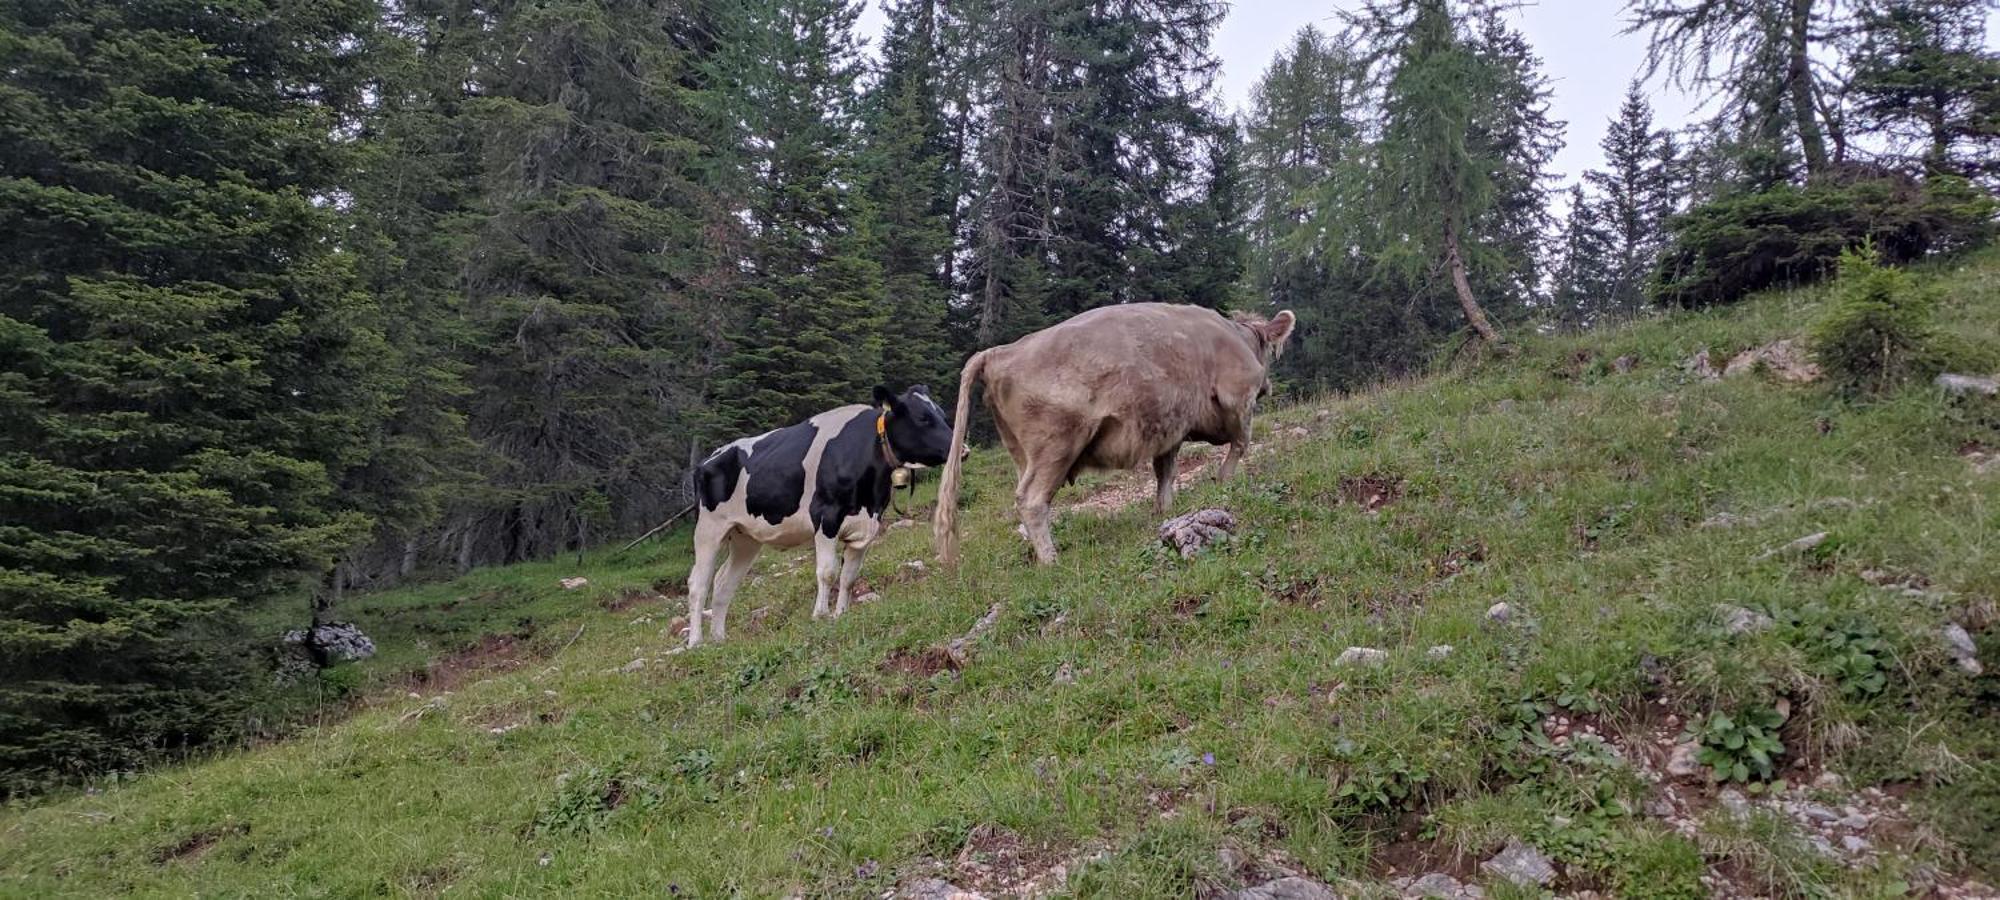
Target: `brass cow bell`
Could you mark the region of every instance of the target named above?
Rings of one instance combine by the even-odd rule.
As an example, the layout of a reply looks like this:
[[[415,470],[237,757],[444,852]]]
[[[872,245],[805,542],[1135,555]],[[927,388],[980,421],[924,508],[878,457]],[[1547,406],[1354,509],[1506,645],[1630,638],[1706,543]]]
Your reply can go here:
[[[911,478],[910,468],[899,466],[892,470],[891,482],[893,488],[904,488],[909,486]]]

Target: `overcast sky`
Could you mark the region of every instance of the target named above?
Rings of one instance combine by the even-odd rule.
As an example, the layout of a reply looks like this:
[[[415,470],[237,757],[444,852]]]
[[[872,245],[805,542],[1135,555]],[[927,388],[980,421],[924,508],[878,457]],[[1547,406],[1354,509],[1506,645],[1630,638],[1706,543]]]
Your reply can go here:
[[[1563,185],[1576,181],[1585,169],[1600,166],[1602,155],[1598,146],[1610,118],[1616,114],[1628,84],[1644,65],[1645,41],[1643,34],[1623,35],[1622,0],[1531,0],[1511,15],[1543,60],[1543,71],[1552,80],[1551,116],[1568,124],[1565,145],[1551,166]],[[1338,30],[1337,10],[1358,5],[1352,0],[1237,0],[1215,35],[1212,48],[1222,63],[1216,86],[1226,109],[1247,107],[1252,88],[1276,52],[1286,47],[1299,29],[1309,23],[1328,31]],[[1645,86],[1654,105],[1656,127],[1685,124],[1703,98],[1685,95],[1655,78]],[[873,0],[857,25],[863,35],[878,35],[885,21]],[[1988,19],[1987,47],[1996,46],[1994,23]]]

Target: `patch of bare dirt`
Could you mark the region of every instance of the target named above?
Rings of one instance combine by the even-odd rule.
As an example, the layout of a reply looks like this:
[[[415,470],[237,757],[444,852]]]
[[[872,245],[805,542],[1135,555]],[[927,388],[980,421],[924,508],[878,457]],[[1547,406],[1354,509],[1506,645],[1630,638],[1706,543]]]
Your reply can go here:
[[[642,604],[665,603],[668,598],[656,590],[640,588],[627,588],[599,600],[599,606],[607,612],[620,613],[628,611]]]
[[[1340,478],[1337,489],[1342,501],[1356,505],[1368,512],[1374,512],[1397,501],[1404,495],[1405,480],[1399,475],[1379,472],[1344,476]]]
[[[179,842],[159,849],[154,854],[154,864],[163,866],[173,863],[196,863],[221,842],[231,837],[247,833],[250,827],[245,824],[231,824],[196,831]]]
[[[1152,501],[1157,491],[1149,463],[1127,471],[1116,474],[1098,489],[1071,504],[1066,508],[1096,513],[1114,512],[1137,503]],[[1185,488],[1208,471],[1210,464],[1221,460],[1221,448],[1199,445],[1183,449],[1176,459],[1176,490]]]
[[[1046,844],[1030,843],[1009,829],[984,823],[970,832],[953,865],[954,883],[991,896],[1022,897],[1039,897],[1058,891],[1066,881],[1072,862],[1065,854]]]
[[[495,634],[485,636],[470,647],[444,655],[431,661],[423,671],[414,673],[409,677],[407,688],[440,691],[453,690],[476,677],[517,669],[526,663],[531,655],[525,645],[528,634]]]
[[[963,668],[963,662],[946,648],[934,646],[915,650],[901,649],[892,651],[877,668],[886,673],[901,673],[921,679],[927,679],[941,672],[957,672]]]
[[[1434,576],[1440,578],[1449,578],[1459,574],[1476,564],[1484,562],[1487,558],[1488,549],[1483,540],[1476,539],[1472,541],[1455,547],[1439,557],[1431,560],[1431,568]]]
[[[1181,619],[1189,619],[1199,614],[1209,601],[1209,597],[1198,595],[1184,595],[1174,600],[1172,607],[1174,615]]]

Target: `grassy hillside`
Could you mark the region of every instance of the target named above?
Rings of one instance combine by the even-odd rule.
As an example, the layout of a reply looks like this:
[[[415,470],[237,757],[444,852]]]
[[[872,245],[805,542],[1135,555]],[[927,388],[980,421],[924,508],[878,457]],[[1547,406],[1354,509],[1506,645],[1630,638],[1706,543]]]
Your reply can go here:
[[[1993,412],[1949,402],[1928,386],[1864,406],[1760,373],[1708,381],[1679,366],[1704,346],[1717,358],[1797,334],[1820,313],[1821,291],[1798,291],[1598,334],[1528,341],[1519,356],[1260,419],[1267,442],[1237,482],[1193,481],[1178,508],[1226,507],[1241,523],[1235,538],[1187,562],[1159,547],[1145,503],[1120,507],[1126,476],[1098,476],[1065,492],[1060,566],[1033,568],[1005,516],[1012,467],[991,451],[973,459],[965,563],[955,574],[904,567],[928,556],[927,527],[898,527],[871,556],[865,576],[881,596],[833,624],[810,621],[810,569],[797,554],[768,554],[738,600],[729,644],[679,654],[670,619],[684,609],[643,592],[685,577],[684,538],[621,559],[523,568],[361,601],[359,616],[393,645],[377,672],[402,670],[477,631],[533,633],[452,657],[430,682],[380,688],[358,713],[294,739],[0,812],[0,895],[203,896],[874,896],[933,877],[990,894],[1043,891],[1098,897],[1216,895],[1291,873],[1385,896],[1407,877],[1441,872],[1504,896],[1528,895],[1479,867],[1512,841],[1554,860],[1553,891],[1655,896],[1953,893],[2000,881],[2000,466],[1980,467],[2000,438]],[[1949,270],[1945,324],[1964,344],[2000,350],[2000,257],[1989,255]],[[1713,748],[1702,758],[1754,782],[1717,786],[1672,760],[1682,729],[1699,724]],[[1941,633],[1955,622],[1977,642],[1987,675],[1967,674]],[[555,579],[574,573],[593,583],[565,592]],[[1814,547],[1772,550],[1824,531]]]

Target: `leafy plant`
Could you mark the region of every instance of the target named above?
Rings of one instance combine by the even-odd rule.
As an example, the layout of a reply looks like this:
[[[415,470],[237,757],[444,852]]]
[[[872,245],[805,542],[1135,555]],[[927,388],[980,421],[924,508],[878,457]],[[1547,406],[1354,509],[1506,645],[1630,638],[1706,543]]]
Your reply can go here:
[[[1805,653],[1815,673],[1837,685],[1844,695],[1855,698],[1875,696],[1885,689],[1893,649],[1874,623],[1862,617],[1838,617],[1822,606],[1815,605],[1801,610],[1781,612],[1775,616],[1787,641]]]
[[[1778,732],[1785,718],[1776,710],[1765,706],[1740,710],[1735,717],[1719,712],[1692,722],[1682,737],[1699,742],[1698,762],[1711,768],[1717,781],[1758,782],[1769,781],[1774,775],[1777,759],[1786,752]]]
[[[591,767],[579,773],[568,774],[560,780],[556,793],[538,809],[532,824],[533,831],[538,834],[586,834],[599,830],[616,809],[635,799],[641,800],[646,807],[658,802],[658,788],[630,775],[623,765],[607,767]]]
[[[1575,713],[1597,713],[1602,708],[1595,694],[1595,674],[1587,672],[1580,676],[1574,676],[1559,674],[1557,678],[1560,688],[1554,700],[1556,706]]]

